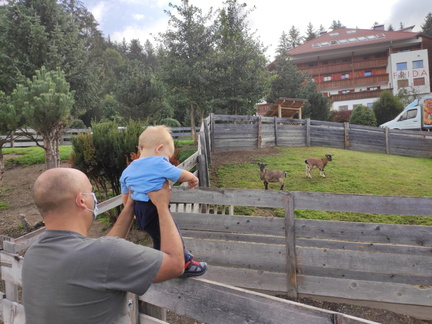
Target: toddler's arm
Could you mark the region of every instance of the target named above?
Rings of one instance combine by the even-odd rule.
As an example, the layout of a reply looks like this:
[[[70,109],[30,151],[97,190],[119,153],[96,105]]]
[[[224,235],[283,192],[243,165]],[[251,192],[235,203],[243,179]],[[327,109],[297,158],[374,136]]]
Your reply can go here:
[[[199,184],[199,179],[194,175],[190,172],[186,170],[182,170],[182,172],[178,180],[180,182],[188,182],[190,188],[192,189]]]

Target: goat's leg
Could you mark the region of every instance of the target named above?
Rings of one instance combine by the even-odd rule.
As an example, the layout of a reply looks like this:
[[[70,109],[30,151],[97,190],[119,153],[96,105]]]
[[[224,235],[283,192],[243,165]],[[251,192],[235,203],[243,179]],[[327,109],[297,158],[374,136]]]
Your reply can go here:
[[[324,171],[324,169],[320,169],[320,173],[321,177],[325,177],[324,178],[326,177]]]
[[[311,171],[311,170],[313,168],[309,167],[309,165],[306,165],[306,177],[312,178]]]
[[[265,190],[268,190],[268,182],[266,181],[264,181]]]

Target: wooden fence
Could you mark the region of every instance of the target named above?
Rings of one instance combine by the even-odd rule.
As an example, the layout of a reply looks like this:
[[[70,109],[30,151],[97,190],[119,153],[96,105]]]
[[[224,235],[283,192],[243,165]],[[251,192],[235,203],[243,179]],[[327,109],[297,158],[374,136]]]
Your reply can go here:
[[[180,227],[187,247],[197,258],[208,262],[210,268],[203,278],[170,281],[153,285],[147,293],[139,297],[140,306],[134,309],[137,323],[144,319],[152,323],[162,323],[147,316],[159,307],[209,323],[373,323],[365,320],[296,303],[261,293],[286,295],[291,298],[306,297],[361,304],[367,306],[384,308],[419,318],[432,320],[432,278],[430,274],[432,267],[432,226],[418,226],[307,220],[294,218],[294,209],[381,214],[408,215],[430,217],[432,198],[379,196],[304,192],[202,188],[190,190],[185,187],[173,187],[171,204],[172,213]],[[1,264],[2,278],[5,282],[5,293],[1,308],[4,322],[22,324],[24,318],[23,307],[19,303],[22,258],[17,254],[29,247],[44,230],[39,230],[17,239],[2,237]],[[201,184],[205,186],[210,158],[210,150],[218,147],[217,137],[212,119],[208,117],[201,126],[198,150],[182,167],[189,169],[197,165]],[[121,204],[121,197],[116,197],[100,204],[100,211],[103,212]],[[281,209],[285,217],[264,217],[269,209]],[[244,209],[254,210],[255,216],[244,215]],[[200,299],[195,298],[196,290],[200,290]]]
[[[14,136],[12,141],[5,143],[4,147],[27,147],[36,146],[36,143],[27,136],[24,135],[24,133],[17,131]],[[92,132],[91,128],[87,128],[85,129],[66,129],[65,132],[60,141],[60,145],[72,145],[71,138],[78,135],[79,133]],[[192,140],[192,133],[190,127],[171,127],[172,132],[172,136],[176,139],[181,139]],[[38,133],[34,130],[31,129],[27,131],[37,140],[42,144],[42,136],[37,134]],[[0,140],[7,137],[4,135],[0,135]],[[195,131],[199,132],[199,127],[197,127]]]
[[[217,152],[231,150],[252,150],[268,146],[321,146],[360,151],[419,157],[432,157],[432,132],[394,130],[386,128],[354,125],[347,123],[326,122],[307,119],[294,119],[271,117],[251,116],[214,115],[210,115],[212,143],[212,152]]]

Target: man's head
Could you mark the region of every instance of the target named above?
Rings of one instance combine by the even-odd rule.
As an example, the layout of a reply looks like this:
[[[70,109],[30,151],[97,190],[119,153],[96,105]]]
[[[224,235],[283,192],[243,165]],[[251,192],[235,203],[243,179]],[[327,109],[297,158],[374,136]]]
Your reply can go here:
[[[85,215],[84,219],[88,226],[91,224],[91,220],[88,216],[89,211],[91,212],[95,208],[94,204],[94,200],[91,194],[92,190],[92,186],[87,176],[82,172],[76,169],[70,168],[54,168],[46,171],[39,176],[35,182],[33,192],[34,202],[45,221],[57,220],[76,221],[79,217],[80,213]],[[70,214],[77,215],[75,219],[71,219]]]
[[[161,155],[165,156],[169,159],[174,153],[174,142],[171,133],[171,129],[162,124],[157,126],[150,126],[145,129],[141,134],[139,138],[139,150],[151,150],[153,149],[158,150],[162,150]]]

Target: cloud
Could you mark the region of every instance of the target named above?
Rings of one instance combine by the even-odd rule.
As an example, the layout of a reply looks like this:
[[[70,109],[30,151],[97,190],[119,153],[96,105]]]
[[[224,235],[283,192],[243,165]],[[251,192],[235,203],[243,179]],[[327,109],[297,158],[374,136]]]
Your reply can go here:
[[[141,14],[134,14],[133,16],[134,20],[141,20],[145,19],[145,15]]]
[[[430,0],[413,0],[409,1],[403,0],[398,0],[393,6],[391,12],[390,18],[390,22],[395,29],[399,29],[401,21],[405,27],[415,25],[414,31],[421,31],[421,25],[425,23],[425,18],[429,12],[432,12],[432,8],[430,6]],[[425,10],[425,8],[430,8],[430,10]]]
[[[110,4],[104,1],[100,1],[95,5],[91,7],[88,8],[89,10],[93,15],[96,21],[101,25],[103,25],[104,19],[105,17],[108,13],[110,9]]]

